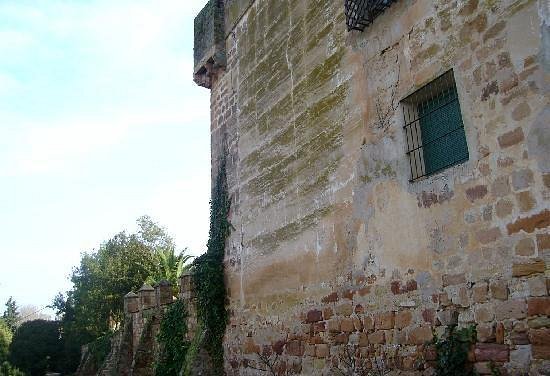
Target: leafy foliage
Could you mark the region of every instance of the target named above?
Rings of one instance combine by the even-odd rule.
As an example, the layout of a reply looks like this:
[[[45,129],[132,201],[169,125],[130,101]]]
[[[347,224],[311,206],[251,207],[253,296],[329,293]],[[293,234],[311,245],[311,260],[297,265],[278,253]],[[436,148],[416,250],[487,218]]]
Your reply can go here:
[[[205,331],[205,347],[212,359],[214,367],[219,371],[223,369],[223,339],[228,319],[228,314],[226,308],[226,290],[224,276],[224,266],[225,244],[231,230],[231,225],[227,220],[230,207],[230,202],[227,191],[225,161],[222,161],[212,194],[210,214],[210,226],[209,239],[206,253],[202,255],[193,262],[193,278],[196,295],[197,307],[197,315],[199,322]]]
[[[184,304],[180,299],[176,302],[171,304],[164,315],[160,325],[160,329],[157,338],[160,348],[159,358],[155,366],[155,376],[170,376],[178,374],[184,363],[190,344],[186,339],[187,331],[187,318],[188,314]]]
[[[447,327],[445,338],[438,338],[434,335],[433,343],[437,354],[436,365],[436,374],[439,376],[470,376],[475,375],[470,364],[468,364],[468,353],[473,343],[475,343],[477,335],[475,326],[459,329],[454,325]]]
[[[187,263],[193,258],[193,256],[185,254],[186,249],[177,254],[174,248],[163,248],[165,249],[160,249],[155,252],[155,258],[156,268],[154,273],[148,277],[146,282],[152,285],[158,284],[162,281],[169,281],[174,288],[177,289],[178,280],[184,271],[188,269]]]
[[[1,364],[8,359],[9,346],[12,340],[13,335],[11,331],[3,319],[0,319],[0,364]]]
[[[35,320],[23,323],[17,330],[10,346],[10,363],[27,373],[33,376],[43,375],[48,371],[59,371],[59,361],[63,352],[63,345],[60,336],[60,326],[58,321]]]
[[[18,326],[19,316],[18,309],[17,305],[15,301],[11,296],[5,304],[6,308],[2,316],[3,321],[8,327],[14,334]]]
[[[0,364],[0,376],[26,376],[23,372],[16,368],[6,361],[5,361],[1,363]]]
[[[144,216],[137,220],[138,228],[137,233],[121,232],[102,244],[97,251],[82,254],[79,266],[73,270],[71,277],[73,288],[64,295],[60,293],[55,299],[52,306],[56,311],[61,323],[65,357],[63,369],[64,374],[73,372],[79,364],[81,346],[102,338],[120,327],[124,316],[123,305],[123,296],[130,291],[136,291],[147,280],[159,281],[168,280],[175,285],[180,270],[184,269],[189,258],[184,251],[178,253],[174,242],[165,230],[148,217]]]
[[[109,354],[111,349],[112,340],[114,333],[108,333],[100,337],[95,340],[88,345],[89,352],[93,358],[96,364],[99,366],[103,363]]]

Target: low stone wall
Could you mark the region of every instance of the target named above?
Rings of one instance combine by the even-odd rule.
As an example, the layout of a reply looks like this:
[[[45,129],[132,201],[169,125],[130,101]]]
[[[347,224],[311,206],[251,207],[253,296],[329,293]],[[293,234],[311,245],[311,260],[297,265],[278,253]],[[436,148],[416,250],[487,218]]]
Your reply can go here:
[[[154,365],[159,352],[159,348],[156,338],[159,331],[162,318],[168,307],[174,302],[174,293],[172,285],[167,282],[162,282],[154,287],[144,284],[137,293],[131,292],[124,297],[125,320],[123,329],[112,338],[111,351],[107,358],[99,368],[94,363],[86,345],[83,349],[83,356],[77,374],[79,376],[99,375],[106,376],[110,375],[125,376],[154,376]],[[196,318],[193,300],[191,276],[187,274],[180,277],[178,299],[185,302],[188,312],[188,340],[192,340],[196,326]]]

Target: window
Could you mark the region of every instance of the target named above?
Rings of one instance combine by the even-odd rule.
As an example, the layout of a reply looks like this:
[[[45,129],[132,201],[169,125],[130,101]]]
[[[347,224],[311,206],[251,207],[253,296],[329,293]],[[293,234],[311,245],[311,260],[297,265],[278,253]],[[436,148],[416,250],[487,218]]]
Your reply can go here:
[[[349,31],[352,30],[358,30],[362,31],[373,22],[376,17],[378,16],[396,0],[345,0],[344,5],[345,5],[346,23]]]
[[[405,133],[407,145],[407,155],[409,159],[411,172],[411,182],[468,160],[469,156],[464,127],[462,119],[456,86],[452,70],[450,70],[406,98],[402,101],[405,120]]]

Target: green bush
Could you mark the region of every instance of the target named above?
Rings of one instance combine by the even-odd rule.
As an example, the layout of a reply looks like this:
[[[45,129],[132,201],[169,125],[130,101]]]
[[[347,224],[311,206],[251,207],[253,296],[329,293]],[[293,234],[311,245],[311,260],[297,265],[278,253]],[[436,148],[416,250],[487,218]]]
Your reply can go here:
[[[63,353],[63,344],[60,338],[60,325],[58,321],[34,320],[23,323],[17,328],[10,346],[10,351],[9,360],[12,365],[31,375],[41,376],[48,371],[58,371],[59,367],[59,363]]]

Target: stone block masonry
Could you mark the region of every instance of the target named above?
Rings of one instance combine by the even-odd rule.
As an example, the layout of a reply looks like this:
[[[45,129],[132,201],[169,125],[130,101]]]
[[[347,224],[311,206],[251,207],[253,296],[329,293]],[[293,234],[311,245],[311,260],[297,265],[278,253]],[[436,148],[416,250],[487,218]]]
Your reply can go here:
[[[550,207],[549,97],[550,65],[550,16],[545,0],[397,0],[363,32],[347,32],[343,2],[324,0],[229,0],[224,3],[226,65],[204,71],[211,91],[212,172],[223,153],[227,153],[228,184],[232,202],[230,220],[234,229],[226,247],[226,275],[231,316],[225,339],[226,372],[230,375],[256,375],[259,369],[273,369],[276,374],[331,375],[350,356],[373,368],[381,358],[387,366],[405,374],[428,374],[435,355],[427,343],[449,325],[477,326],[477,342],[469,355],[479,374],[490,374],[491,362],[508,374],[547,374],[550,369],[549,319]],[[469,154],[468,161],[411,183],[401,100],[452,68],[455,79]]]

